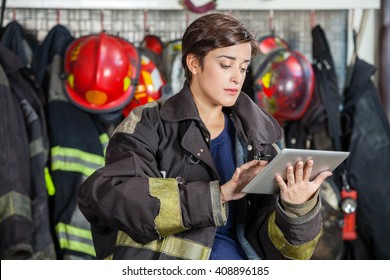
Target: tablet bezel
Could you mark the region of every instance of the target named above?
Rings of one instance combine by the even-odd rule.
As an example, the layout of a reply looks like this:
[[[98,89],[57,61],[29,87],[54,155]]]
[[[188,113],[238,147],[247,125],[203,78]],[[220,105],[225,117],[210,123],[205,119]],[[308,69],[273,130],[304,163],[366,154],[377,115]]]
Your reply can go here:
[[[289,165],[293,165],[301,159],[304,163],[311,159],[315,160],[310,180],[316,177],[320,173],[327,170],[332,171],[336,168],[349,156],[350,152],[340,151],[315,150],[305,149],[297,149],[285,148],[272,160],[269,163],[256,177],[252,179],[242,191],[246,193],[271,194],[279,193],[279,188],[274,177],[278,174],[282,175],[282,179],[286,180],[286,169]]]

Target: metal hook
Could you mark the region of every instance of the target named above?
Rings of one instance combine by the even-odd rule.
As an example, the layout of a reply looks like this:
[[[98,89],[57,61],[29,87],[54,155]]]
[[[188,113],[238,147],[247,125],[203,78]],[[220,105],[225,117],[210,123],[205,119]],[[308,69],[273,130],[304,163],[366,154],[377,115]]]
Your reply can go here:
[[[193,164],[197,164],[201,161],[193,155],[192,153],[189,158],[190,162]]]
[[[310,25],[312,29],[314,28],[315,24],[315,20],[316,12],[315,10],[311,10],[310,13]]]
[[[273,34],[275,33],[274,22],[274,10],[269,10],[269,20],[268,18],[269,29],[272,35]]]
[[[60,22],[60,9],[57,9],[56,12],[56,21],[58,25]]]
[[[144,15],[143,13],[144,19],[144,23],[143,21],[144,27],[145,36],[148,35],[149,35],[150,31],[148,23],[148,10],[144,10]]]
[[[101,31],[104,32],[104,11],[102,10],[100,10],[100,19],[101,27]]]
[[[190,21],[190,15],[187,9],[185,13],[185,18],[186,26],[188,26]]]

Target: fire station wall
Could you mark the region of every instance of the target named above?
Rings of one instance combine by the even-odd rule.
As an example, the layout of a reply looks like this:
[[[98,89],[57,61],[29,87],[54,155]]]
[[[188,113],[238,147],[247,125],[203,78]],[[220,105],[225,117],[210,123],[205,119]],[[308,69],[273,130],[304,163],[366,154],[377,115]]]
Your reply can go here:
[[[103,30],[107,33],[120,36],[132,42],[137,46],[147,33],[159,36],[164,43],[181,37],[187,25],[201,15],[183,10],[134,10],[64,9],[55,9],[5,8],[3,26],[13,20],[17,21],[41,42],[52,28],[57,24],[65,25],[75,37],[99,32]],[[339,79],[340,90],[343,86],[346,73],[346,65],[348,58],[349,17],[348,10],[218,10],[221,12],[230,13],[244,21],[255,33],[259,37],[270,34],[272,29],[279,36],[285,39],[293,49],[298,50],[311,59],[312,46],[311,30],[313,26],[319,24],[325,30],[336,65],[336,69]]]

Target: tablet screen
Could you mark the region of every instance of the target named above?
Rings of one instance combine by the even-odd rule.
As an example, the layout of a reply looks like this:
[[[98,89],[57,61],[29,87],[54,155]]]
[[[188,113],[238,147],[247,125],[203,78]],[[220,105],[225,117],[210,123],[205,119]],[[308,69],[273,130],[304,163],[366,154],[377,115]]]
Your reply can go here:
[[[313,168],[310,180],[316,177],[320,173],[327,170],[331,172],[345,160],[349,156],[350,152],[301,149],[295,149],[285,148],[255,177],[248,184],[242,191],[246,193],[273,194],[280,192],[275,179],[276,175],[280,174],[285,181],[286,179],[286,168],[290,165],[295,165],[296,162],[301,161],[305,162],[311,159],[314,160]]]

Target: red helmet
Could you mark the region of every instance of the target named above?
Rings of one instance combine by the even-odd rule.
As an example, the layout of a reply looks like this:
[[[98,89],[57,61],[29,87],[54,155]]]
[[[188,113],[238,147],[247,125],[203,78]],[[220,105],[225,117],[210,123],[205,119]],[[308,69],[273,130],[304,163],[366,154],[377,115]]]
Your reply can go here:
[[[141,48],[149,49],[149,50],[158,55],[161,55],[163,51],[164,47],[164,45],[160,38],[154,35],[146,35],[141,43]]]
[[[258,105],[262,107],[271,114],[280,122],[291,120],[298,120],[304,115],[311,101],[314,88],[314,75],[311,64],[304,55],[297,51],[281,49],[270,53],[266,63],[262,68],[262,72],[255,78],[255,96]]]
[[[258,40],[259,44],[259,49],[260,53],[265,55],[269,53],[273,50],[277,48],[283,48],[290,49],[290,47],[288,43],[285,40],[280,37],[273,35],[268,35],[263,37]]]
[[[161,96],[161,90],[163,86],[166,83],[163,77],[153,61],[149,57],[144,54],[141,54],[141,69],[139,78],[138,82],[133,99],[127,104],[123,110],[123,115],[127,116],[130,112],[134,108],[152,101],[158,100]]]
[[[264,68],[267,67],[271,60],[274,59],[274,53],[283,50],[289,50],[290,48],[289,44],[285,40],[280,37],[273,35],[267,35],[258,39],[258,54],[252,59],[251,64],[252,74],[256,79],[264,73]]]
[[[116,36],[112,36],[102,33],[94,35],[83,36],[71,43],[66,52],[65,61],[65,70],[67,77],[65,84],[67,94],[72,103],[78,107],[92,113],[107,113],[115,111],[120,111],[130,101],[134,94],[136,82],[138,78],[140,65],[138,50],[129,42]]]

